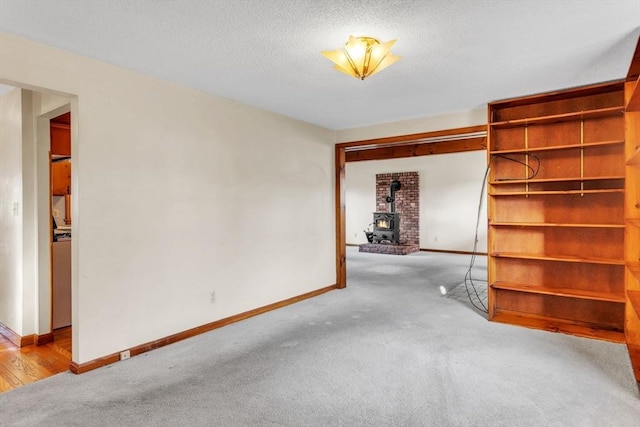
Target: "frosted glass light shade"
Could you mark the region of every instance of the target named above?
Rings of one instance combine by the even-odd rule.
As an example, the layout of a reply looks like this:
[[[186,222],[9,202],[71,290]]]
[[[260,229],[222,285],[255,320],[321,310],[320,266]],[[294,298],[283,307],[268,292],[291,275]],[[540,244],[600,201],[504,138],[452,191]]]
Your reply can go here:
[[[324,51],[321,53],[335,64],[334,68],[350,76],[363,80],[367,77],[371,76],[396,62],[401,57],[391,54],[390,49],[397,40],[392,40],[381,44],[377,39],[370,37],[358,37],[350,36],[344,48],[331,51]]]

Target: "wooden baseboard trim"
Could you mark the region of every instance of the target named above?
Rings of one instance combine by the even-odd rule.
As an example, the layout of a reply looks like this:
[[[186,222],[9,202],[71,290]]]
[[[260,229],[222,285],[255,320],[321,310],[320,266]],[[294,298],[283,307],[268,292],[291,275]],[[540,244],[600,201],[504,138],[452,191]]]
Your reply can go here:
[[[469,255],[473,255],[474,253],[474,252],[467,251],[445,250],[436,249],[420,248],[420,251],[427,252],[447,253],[456,254]],[[487,256],[487,252],[476,252],[475,251],[475,255],[483,256]]]
[[[2,335],[18,347],[22,347],[20,345],[22,337],[16,333],[11,329],[5,325],[1,323],[0,324],[0,334]]]
[[[44,345],[53,342],[54,338],[53,332],[41,335],[36,335],[35,341],[35,345],[38,346]]]
[[[345,246],[358,247],[360,246],[360,244],[346,243]]]
[[[128,349],[131,357],[207,332],[243,320],[299,302],[339,288],[335,285],[331,285],[313,291],[242,313],[222,319],[184,331],[150,342],[133,347]],[[120,360],[120,352],[79,364],[73,361],[69,364],[71,372],[78,374],[84,373],[116,362]]]
[[[8,339],[16,346],[20,348],[23,347],[34,344],[36,340],[37,335],[33,334],[21,336],[15,332],[10,328],[4,324],[0,323],[0,335],[2,335]]]

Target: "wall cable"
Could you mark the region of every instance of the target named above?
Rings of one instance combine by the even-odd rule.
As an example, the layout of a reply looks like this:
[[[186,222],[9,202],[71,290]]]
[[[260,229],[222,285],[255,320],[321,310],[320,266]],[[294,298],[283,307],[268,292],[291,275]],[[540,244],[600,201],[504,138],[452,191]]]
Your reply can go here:
[[[472,274],[472,270],[474,266],[477,255],[478,235],[483,203],[488,177],[493,159],[500,158],[507,160],[523,165],[529,169],[530,174],[526,179],[532,179],[536,177],[540,169],[540,159],[535,155],[529,155],[536,160],[536,167],[534,168],[526,162],[501,154],[494,154],[491,157],[484,173],[478,206],[474,240],[474,244],[469,267],[465,275],[464,283],[468,298],[473,307],[482,312],[488,313],[488,309],[483,300],[480,296],[475,285],[475,282],[489,283],[487,280],[479,279],[473,279]],[[473,293],[479,304],[479,307],[474,300],[470,287],[473,289]],[[515,180],[515,178],[500,179],[502,181]]]

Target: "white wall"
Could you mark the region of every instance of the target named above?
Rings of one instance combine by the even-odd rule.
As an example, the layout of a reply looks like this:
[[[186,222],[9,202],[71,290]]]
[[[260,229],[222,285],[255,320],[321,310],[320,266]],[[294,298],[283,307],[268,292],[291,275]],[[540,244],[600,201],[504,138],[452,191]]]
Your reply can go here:
[[[363,231],[371,222],[371,214],[375,209],[375,175],[379,173],[418,171],[420,175],[420,237],[420,248],[471,252],[473,248],[477,211],[486,163],[486,151],[426,156],[414,158],[347,163],[345,188],[346,206],[346,240],[348,244],[358,244],[366,241]],[[487,110],[484,105],[470,110],[459,112],[338,131],[336,137],[337,142],[348,142],[458,128],[486,124]],[[486,203],[483,202],[480,224],[478,250],[486,252]]]
[[[386,160],[354,162],[347,163],[346,168],[345,193],[346,201],[346,239],[348,244],[358,244],[367,242],[363,231],[372,221],[372,213],[376,209],[375,174],[385,173],[418,171],[420,178],[420,248],[471,252],[473,248],[478,208],[486,165],[486,151],[478,151]],[[483,193],[483,201],[478,238],[478,251],[485,252],[487,247],[486,234],[487,227],[486,206],[486,198]]]
[[[333,200],[333,154],[334,132],[35,43],[0,32],[0,79],[32,89],[47,88],[77,96],[71,103],[72,120],[73,188],[73,360],[79,363],[335,283]],[[210,303],[210,292],[216,292],[216,303]]]
[[[22,312],[23,299],[22,272],[22,215],[23,209],[22,192],[22,94],[20,89],[15,89],[0,96],[0,322],[4,324],[20,335],[24,335]]]

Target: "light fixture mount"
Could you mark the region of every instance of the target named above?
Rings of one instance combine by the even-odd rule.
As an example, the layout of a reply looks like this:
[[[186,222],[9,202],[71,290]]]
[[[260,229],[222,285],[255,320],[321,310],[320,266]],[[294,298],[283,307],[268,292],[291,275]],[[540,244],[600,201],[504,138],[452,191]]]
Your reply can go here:
[[[366,36],[360,36],[358,37],[350,36],[344,47],[344,48],[331,51],[324,51],[321,53],[335,64],[334,68],[348,75],[356,78],[362,80],[379,72],[396,62],[401,57],[391,54],[390,49],[396,43],[396,39],[382,43],[377,38]]]

